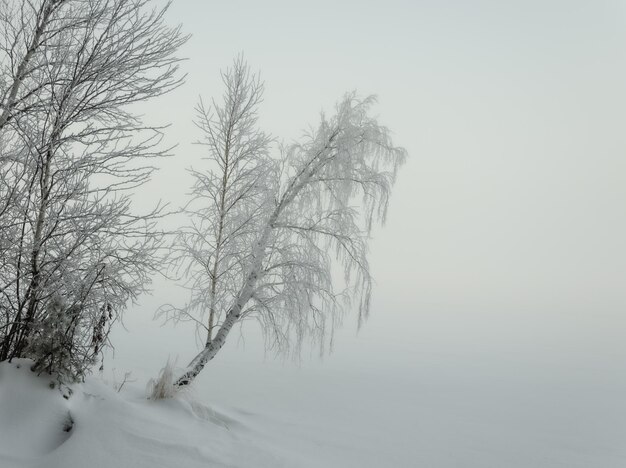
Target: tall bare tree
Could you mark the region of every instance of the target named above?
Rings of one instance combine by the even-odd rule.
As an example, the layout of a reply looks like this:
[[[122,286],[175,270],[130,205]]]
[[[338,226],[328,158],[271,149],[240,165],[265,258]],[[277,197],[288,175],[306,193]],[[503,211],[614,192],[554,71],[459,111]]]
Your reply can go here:
[[[169,92],[181,83],[175,51],[186,41],[179,28],[168,27],[163,20],[168,7],[153,9],[151,0],[43,0],[28,2],[3,0],[0,15],[0,28],[4,33],[0,42],[0,286],[0,360],[26,356],[35,360],[35,368],[60,371],[67,378],[80,378],[107,342],[108,329],[130,300],[144,290],[156,265],[156,251],[162,240],[154,225],[162,209],[157,206],[150,213],[136,214],[131,208],[130,191],[146,182],[155,168],[153,160],[163,154],[161,128],[147,125],[131,111],[131,105]]]
[[[193,213],[194,226],[183,236],[194,299],[185,308],[167,310],[176,317],[188,317],[199,310],[207,310],[208,322],[194,314],[194,319],[207,329],[207,339],[203,348],[173,383],[175,388],[189,384],[221,349],[235,324],[249,318],[257,319],[264,330],[268,346],[283,350],[300,347],[304,338],[310,336],[323,343],[340,320],[350,298],[355,300],[360,320],[368,316],[371,290],[371,280],[367,258],[368,237],[375,221],[384,221],[390,191],[398,167],[405,160],[405,151],[392,145],[388,131],[368,114],[375,98],[361,99],[350,93],[339,103],[334,116],[322,119],[318,127],[301,142],[281,147],[279,157],[268,157],[269,138],[256,128],[257,105],[260,100],[262,87],[243,62],[239,60],[223,75],[226,88],[222,105],[214,104],[210,113],[201,106],[199,124],[208,147],[206,155],[212,165],[208,172],[194,171],[196,182],[194,189],[195,203],[205,204]],[[333,265],[343,267],[343,281],[334,281]]]
[[[224,311],[237,293],[237,288],[243,279],[242,266],[247,260],[249,248],[261,226],[260,222],[267,204],[267,190],[273,174],[273,162],[269,156],[270,137],[257,129],[257,108],[262,99],[263,86],[258,77],[250,72],[241,56],[221,76],[226,89],[220,103],[214,101],[209,108],[201,101],[197,108],[196,124],[204,137],[199,143],[206,150],[207,170],[190,170],[193,179],[192,198],[184,211],[191,223],[183,228],[174,248],[176,261],[187,270],[192,297],[184,309],[168,306],[160,310],[172,320],[194,320],[205,333],[207,346],[212,340],[216,324],[223,319]]]

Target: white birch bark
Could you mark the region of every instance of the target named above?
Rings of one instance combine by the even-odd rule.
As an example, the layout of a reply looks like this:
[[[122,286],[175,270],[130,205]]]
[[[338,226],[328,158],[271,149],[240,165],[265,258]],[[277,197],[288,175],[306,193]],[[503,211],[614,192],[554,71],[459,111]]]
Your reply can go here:
[[[208,362],[213,359],[226,342],[226,339],[233,327],[239,320],[246,305],[251,298],[258,280],[262,273],[261,270],[263,259],[271,229],[271,224],[268,224],[265,229],[252,254],[253,258],[252,267],[241,289],[240,293],[235,300],[233,305],[229,310],[221,326],[213,339],[207,342],[205,346],[200,352],[188,365],[181,376],[175,381],[174,385],[178,387],[190,384],[203,369]],[[270,219],[274,221],[279,213],[278,208]]]

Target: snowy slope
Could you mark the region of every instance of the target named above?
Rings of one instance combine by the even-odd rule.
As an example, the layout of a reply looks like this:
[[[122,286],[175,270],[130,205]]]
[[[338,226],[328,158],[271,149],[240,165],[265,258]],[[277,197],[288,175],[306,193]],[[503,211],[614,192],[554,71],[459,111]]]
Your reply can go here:
[[[293,466],[290,462],[260,447],[255,440],[259,436],[231,417],[208,408],[179,399],[155,402],[146,400],[142,391],[126,385],[120,394],[95,378],[88,379],[85,384],[75,386],[73,395],[66,401],[58,389],[49,389],[50,379],[34,376],[29,369],[28,360],[15,360],[12,364],[0,363],[0,466],[7,468],[37,467],[54,468],[157,467],[236,467],[245,466],[268,467]],[[69,432],[64,432],[70,415],[74,425]]]
[[[379,449],[380,438],[363,438],[362,429],[350,426],[350,412],[337,407],[334,420],[324,422],[322,414],[318,414],[308,397],[294,386],[291,398],[301,402],[300,410],[289,416],[274,403],[260,401],[252,408],[235,406],[211,408],[196,402],[188,395],[169,400],[153,401],[146,399],[144,389],[131,383],[125,384],[119,393],[96,376],[88,377],[85,383],[72,386],[72,396],[66,399],[58,388],[50,388],[51,377],[32,374],[29,360],[15,360],[11,363],[0,363],[0,468],[7,468],[161,468],[230,467],[235,468],[294,467],[411,466]],[[277,374],[265,369],[278,385],[286,385]],[[382,433],[387,430],[374,421],[366,421]],[[253,387],[243,393],[260,394]],[[338,424],[343,415],[347,416],[343,424]],[[329,395],[319,392],[321,398],[327,399]]]
[[[42,459],[59,447],[67,440],[69,434],[62,430],[68,420],[69,411],[68,404],[58,391],[51,390],[46,379],[38,378],[28,369],[30,361],[22,360],[14,360],[12,364],[0,363],[0,462],[0,466],[23,466],[26,460]]]

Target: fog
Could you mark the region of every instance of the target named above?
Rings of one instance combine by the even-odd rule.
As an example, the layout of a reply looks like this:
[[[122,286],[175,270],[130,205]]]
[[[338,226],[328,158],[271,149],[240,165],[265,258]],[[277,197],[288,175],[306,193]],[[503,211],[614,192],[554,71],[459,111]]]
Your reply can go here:
[[[391,466],[626,466],[626,347],[623,336],[626,325],[626,209],[626,118],[626,5],[615,1],[438,2],[428,1],[209,2],[177,0],[168,17],[193,36],[183,50],[186,85],[141,109],[152,122],[172,122],[165,140],[178,145],[148,187],[138,194],[140,207],[161,199],[176,207],[182,205],[191,182],[184,169],[200,161],[203,149],[191,143],[200,137],[192,124],[195,103],[222,95],[219,74],[241,50],[267,83],[261,111],[261,126],[286,142],[296,138],[349,89],[379,95],[378,116],[393,132],[394,142],[407,148],[410,158],[399,174],[386,225],[375,230],[371,244],[371,269],[376,281],[371,318],[358,333],[351,318],[338,335],[334,352],[320,360],[316,350],[305,351],[299,364],[264,353],[256,328],[245,325],[201,375],[194,394],[205,402],[258,411],[301,423],[293,438],[309,454],[320,431],[329,431],[341,451],[357,452],[355,466],[379,466],[387,459]],[[199,350],[191,328],[164,326],[151,317],[164,302],[183,304],[187,294],[171,281],[156,278],[153,295],[144,297],[126,313],[125,328],[115,330],[116,355],[105,363],[119,376],[130,370],[139,383],[154,375],[170,356],[183,365]]]

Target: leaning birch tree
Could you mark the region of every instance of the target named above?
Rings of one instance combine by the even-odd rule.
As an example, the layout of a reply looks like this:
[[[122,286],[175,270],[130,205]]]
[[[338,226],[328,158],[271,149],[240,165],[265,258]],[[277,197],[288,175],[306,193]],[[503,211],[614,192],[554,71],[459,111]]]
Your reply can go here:
[[[357,310],[359,322],[368,316],[372,284],[367,257],[369,235],[375,222],[384,221],[390,192],[398,168],[405,159],[405,151],[393,145],[388,130],[369,114],[375,97],[360,98],[355,94],[347,94],[337,106],[335,114],[328,118],[323,115],[320,124],[299,142],[281,147],[275,157],[268,157],[269,138],[256,128],[257,105],[260,101],[262,86],[240,59],[223,75],[226,88],[222,103],[213,105],[208,112],[200,105],[198,125],[204,137],[210,168],[203,172],[195,170],[194,200],[201,208],[190,213],[193,224],[181,237],[183,247],[177,251],[187,263],[193,298],[185,308],[168,308],[169,317],[194,319],[206,332],[207,338],[203,347],[173,383],[174,389],[190,384],[223,346],[235,325],[247,319],[256,319],[263,329],[268,347],[282,351],[299,348],[306,337],[317,339],[322,347],[350,304]],[[343,280],[336,281],[335,266],[341,267]]]
[[[0,327],[0,360],[23,356],[35,360],[34,369],[59,372],[67,381],[81,378],[108,343],[108,330],[130,301],[145,289],[158,265],[157,250],[162,241],[155,224],[162,209],[157,206],[148,213],[136,213],[132,208],[131,192],[148,181],[155,168],[155,159],[163,155],[161,128],[148,125],[130,109],[132,105],[169,92],[181,83],[175,51],[186,41],[179,28],[168,27],[163,19],[167,8],[153,8],[151,0],[40,0],[27,2],[2,0],[0,15],[0,109]]]

